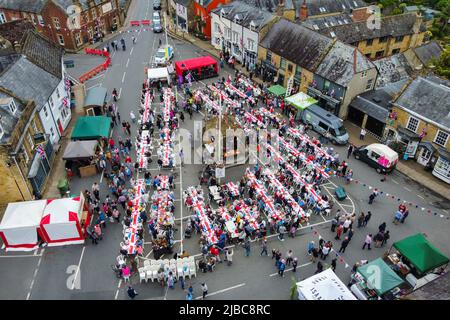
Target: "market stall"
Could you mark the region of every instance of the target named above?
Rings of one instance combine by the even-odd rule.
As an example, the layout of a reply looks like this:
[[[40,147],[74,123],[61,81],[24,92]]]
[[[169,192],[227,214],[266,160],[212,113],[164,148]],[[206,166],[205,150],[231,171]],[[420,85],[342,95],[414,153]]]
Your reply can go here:
[[[391,248],[387,259],[394,264],[403,263],[408,272],[406,273],[408,282],[417,282],[417,279],[408,279],[408,277],[413,278],[408,274],[411,273],[416,278],[420,278],[429,273],[434,271],[438,268],[442,267],[448,264],[449,258],[446,256],[437,248],[433,244],[427,240],[423,234],[416,234],[394,243],[392,248]]]
[[[345,285],[330,268],[329,268],[324,271],[297,283],[298,300],[357,300],[353,294],[349,291]]]
[[[76,122],[71,136],[71,141],[80,140],[97,140],[101,138],[108,138],[110,133],[111,125],[111,118],[104,116],[86,116],[84,117],[79,117]]]
[[[268,92],[277,97],[284,97],[286,93],[286,88],[283,87],[283,86],[276,84],[278,85],[274,85],[268,88]]]
[[[297,111],[296,118],[297,120],[301,118],[301,115],[302,111],[309,107],[309,106],[314,104],[318,102],[318,101],[313,98],[302,92],[293,95],[286,98],[285,97],[285,102],[290,105],[294,107],[299,110]]]
[[[5,246],[6,251],[31,251],[37,248],[39,244],[39,237],[42,237],[40,227],[40,223],[46,204],[46,200],[39,200],[35,201],[27,201],[23,202],[9,203],[3,216],[0,226],[0,236]]]
[[[392,299],[401,293],[399,286],[405,282],[383,261],[382,257],[377,259],[358,268],[356,273],[353,276],[354,280],[356,283],[351,286],[351,291],[361,300],[376,300],[390,297]]]
[[[147,71],[147,77],[149,82],[153,82],[157,81],[168,82],[166,83],[170,84],[170,75],[168,70],[167,67],[162,67],[164,68],[149,68]]]
[[[87,93],[86,97],[84,101],[84,108],[86,115],[91,116],[101,116],[103,113],[102,107],[106,101],[107,93],[107,88],[103,87],[94,87],[87,91]]]
[[[81,177],[86,177],[94,175],[97,173],[97,168],[95,164],[94,158],[96,154],[99,150],[97,140],[86,140],[82,141],[70,141],[66,147],[65,151],[62,158],[64,160],[66,160],[66,168],[74,169],[78,171]]]
[[[72,244],[80,244],[84,243],[85,227],[90,223],[90,214],[85,204],[84,197],[81,195],[80,197],[56,199],[48,199],[44,211],[40,224],[44,240],[50,246],[58,246]]]

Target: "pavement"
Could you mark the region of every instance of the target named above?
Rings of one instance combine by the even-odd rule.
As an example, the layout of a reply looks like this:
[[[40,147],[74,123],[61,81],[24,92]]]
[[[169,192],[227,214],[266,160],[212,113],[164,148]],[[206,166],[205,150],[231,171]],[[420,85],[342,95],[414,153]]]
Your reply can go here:
[[[450,225],[449,214],[442,206],[450,204],[445,199],[398,172],[394,172],[385,183],[375,171],[360,161],[350,158],[348,162],[359,182],[347,185],[339,178],[333,178],[323,186],[323,191],[333,196],[335,187],[343,185],[349,197],[344,203],[336,202],[333,212],[339,209],[355,213],[371,211],[374,215],[365,229],[355,229],[355,234],[346,251],[338,262],[336,273],[345,283],[349,281],[351,266],[362,259],[372,260],[383,255],[393,242],[419,232],[426,233],[429,240],[450,257],[450,245],[447,240]],[[94,300],[98,299],[119,300],[126,299],[126,284],[116,278],[110,267],[115,261],[122,238],[122,225],[108,222],[103,239],[96,246],[87,241],[84,245],[40,248],[34,252],[24,253],[10,253],[0,252],[0,268],[2,272],[0,279],[0,299],[87,299]],[[284,254],[291,248],[300,261],[297,273],[287,271],[284,278],[279,277],[271,257],[259,256],[259,243],[252,243],[251,256],[245,258],[243,247],[234,247],[233,265],[229,267],[220,263],[214,273],[197,273],[197,277],[187,280],[186,285],[193,285],[195,298],[201,297],[200,283],[207,282],[209,289],[208,299],[251,299],[272,300],[289,299],[289,293],[293,282],[312,276],[317,266],[310,263],[306,250],[308,242],[315,241],[317,245],[320,236],[333,241],[335,249],[340,247],[330,230],[330,217],[313,216],[309,225],[303,226],[295,238],[288,238],[282,243],[273,234],[269,239],[269,249],[280,249]],[[164,40],[164,35],[138,29],[137,32],[121,34],[127,42],[127,51],[112,52],[112,66],[101,75],[88,81],[86,85],[90,87],[100,85],[108,88],[108,94],[115,88],[120,92],[119,109],[122,119],[129,121],[129,110],[137,112],[142,82],[145,78],[144,68],[149,66],[149,62],[156,51],[159,37]],[[181,192],[189,186],[198,185],[198,173],[203,166],[186,164],[182,167],[176,167],[173,172],[159,171],[154,160],[150,169],[151,175],[176,173],[175,206],[176,226],[178,230],[175,234],[175,251],[185,250],[194,256],[200,256],[199,235],[193,235],[191,239],[182,239],[182,231],[190,214],[181,202]],[[179,284],[172,290],[154,283],[140,283],[135,274],[130,281],[139,294],[136,299],[148,300],[157,299],[184,299],[186,293],[181,290]],[[370,251],[361,249],[366,233],[376,234],[379,224],[385,221],[392,236],[385,248],[374,248]],[[169,42],[174,48],[176,61],[203,55],[205,51],[191,43],[169,38]],[[74,177],[71,183],[72,194],[91,187],[94,181],[101,185],[100,195],[103,199],[109,191],[100,174],[83,179]],[[146,19],[153,14],[148,0],[136,0],[128,15],[129,19]],[[397,226],[392,224],[393,215],[400,201],[416,203],[418,207],[410,206],[410,214],[405,223]],[[226,176],[222,182],[239,181],[247,165],[226,169]],[[195,113],[192,120],[187,117],[181,127],[193,132],[195,128],[194,120],[201,121],[204,116]],[[368,205],[368,198],[374,187],[384,192],[372,204]],[[152,258],[148,234],[145,233],[144,257]],[[116,141],[124,134],[115,127],[111,135]],[[343,159],[346,155],[346,147],[334,146]],[[209,79],[192,85],[195,89],[217,79]],[[234,72],[227,67],[219,72],[221,77]],[[157,98],[152,107],[158,112],[162,106]],[[131,47],[131,35],[137,36],[137,43]],[[134,136],[137,129],[133,124],[132,131]],[[178,98],[183,100],[183,94],[178,92]],[[387,194],[397,196],[393,200]],[[135,149],[130,154],[135,157]],[[189,158],[186,150],[185,159]],[[331,254],[326,263],[331,261]]]

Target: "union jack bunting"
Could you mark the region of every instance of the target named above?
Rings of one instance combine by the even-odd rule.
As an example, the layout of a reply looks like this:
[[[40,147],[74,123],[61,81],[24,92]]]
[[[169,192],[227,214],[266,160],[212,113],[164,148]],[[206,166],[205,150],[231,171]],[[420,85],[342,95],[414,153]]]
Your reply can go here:
[[[71,86],[71,81],[67,78],[65,78],[65,85],[66,91],[69,91]]]
[[[37,153],[40,154],[41,157],[44,158],[45,158],[45,151],[43,147],[41,147],[43,146],[39,144],[36,148]]]
[[[62,102],[65,107],[68,107],[69,105],[68,99],[65,97],[62,99]]]

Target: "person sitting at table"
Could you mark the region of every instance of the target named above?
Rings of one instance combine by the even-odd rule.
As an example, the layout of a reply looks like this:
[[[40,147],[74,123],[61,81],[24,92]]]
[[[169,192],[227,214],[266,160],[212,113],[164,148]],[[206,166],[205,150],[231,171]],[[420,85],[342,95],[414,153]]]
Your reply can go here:
[[[200,259],[198,266],[200,270],[204,273],[207,273],[208,269],[207,263],[206,263],[204,259],[202,259],[201,261]]]

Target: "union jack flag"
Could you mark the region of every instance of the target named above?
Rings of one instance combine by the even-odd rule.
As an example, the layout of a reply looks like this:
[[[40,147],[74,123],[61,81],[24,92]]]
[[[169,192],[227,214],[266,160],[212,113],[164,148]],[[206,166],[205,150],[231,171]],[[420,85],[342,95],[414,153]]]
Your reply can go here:
[[[65,97],[62,99],[62,102],[65,107],[68,107],[69,105],[68,99]]]
[[[71,86],[71,81],[67,78],[65,78],[65,85],[66,91],[69,91]]]
[[[43,146],[39,144],[36,148],[37,153],[40,154],[41,157],[44,158],[45,158],[45,151],[43,147],[41,147]]]

